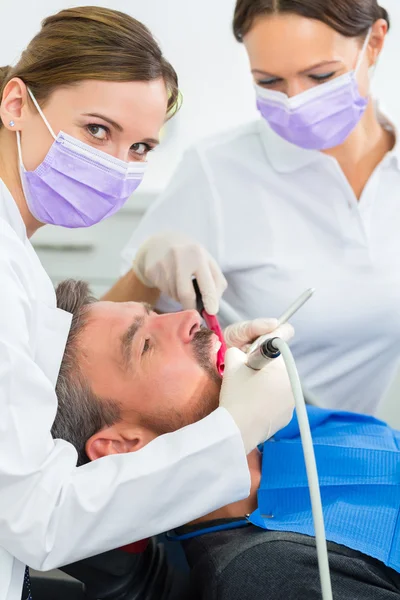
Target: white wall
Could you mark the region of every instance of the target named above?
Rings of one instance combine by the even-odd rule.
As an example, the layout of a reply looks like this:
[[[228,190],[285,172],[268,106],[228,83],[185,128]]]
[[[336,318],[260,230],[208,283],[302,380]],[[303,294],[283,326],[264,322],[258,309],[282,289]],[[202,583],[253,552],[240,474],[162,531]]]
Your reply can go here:
[[[244,48],[234,40],[231,30],[231,19],[235,2],[231,0],[113,0],[97,2],[90,0],[94,4],[111,7],[128,13],[146,23],[161,42],[166,55],[178,71],[185,102],[181,112],[167,127],[165,145],[155,153],[144,184],[129,205],[125,214],[118,215],[89,231],[59,231],[48,228],[39,233],[36,243],[42,246],[39,250],[44,264],[55,281],[66,276],[82,276],[90,279],[96,291],[102,292],[117,273],[120,250],[143,209],[166,184],[185,147],[199,138],[252,119],[256,116],[253,93]],[[0,37],[0,64],[9,64],[15,61],[28,40],[39,30],[41,18],[68,6],[78,6],[86,1],[67,3],[63,0],[1,0],[2,33]],[[374,90],[395,121],[400,122],[400,0],[381,0],[392,16],[392,30],[374,77]],[[400,393],[400,374],[383,407],[383,416],[400,427],[400,412],[397,407]],[[56,247],[63,243],[67,248]]]
[[[400,123],[400,18],[400,4],[399,0],[382,0],[380,4],[387,9],[391,18],[391,28],[387,38],[386,45],[376,69],[373,81],[373,89],[376,96],[382,101],[383,105],[394,118]]]
[[[247,65],[247,60],[243,47],[234,40],[231,30],[231,23],[235,0],[229,0],[139,0],[104,0],[96,2],[91,0],[93,4],[110,7],[126,12],[147,24],[160,41],[166,55],[175,67],[179,75],[184,102],[181,112],[167,127],[167,133],[164,146],[153,157],[152,164],[141,191],[158,191],[164,187],[178,161],[183,149],[199,138],[252,119],[256,116],[253,91]],[[8,2],[2,0],[1,12],[3,26],[0,40],[0,61],[5,64],[14,62],[27,42],[39,28],[41,19],[62,8],[84,4],[85,0],[69,3],[62,0],[15,0]],[[400,0],[381,0],[392,16],[393,28],[375,76],[374,87],[391,113],[397,113],[400,96]]]

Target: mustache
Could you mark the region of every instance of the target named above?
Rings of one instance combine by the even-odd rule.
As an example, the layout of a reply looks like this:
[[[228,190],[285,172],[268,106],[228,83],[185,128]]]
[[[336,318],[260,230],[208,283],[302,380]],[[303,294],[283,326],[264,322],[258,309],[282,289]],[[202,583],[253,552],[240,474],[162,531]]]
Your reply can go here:
[[[211,343],[213,335],[213,332],[205,327],[202,326],[201,329],[196,332],[193,337],[192,344],[195,349],[200,351],[206,351],[208,352],[211,348]]]
[[[221,380],[216,368],[216,357],[211,352],[214,335],[212,331],[204,327],[195,333],[192,342],[192,346],[194,350],[195,357],[199,364],[213,380],[220,382]]]

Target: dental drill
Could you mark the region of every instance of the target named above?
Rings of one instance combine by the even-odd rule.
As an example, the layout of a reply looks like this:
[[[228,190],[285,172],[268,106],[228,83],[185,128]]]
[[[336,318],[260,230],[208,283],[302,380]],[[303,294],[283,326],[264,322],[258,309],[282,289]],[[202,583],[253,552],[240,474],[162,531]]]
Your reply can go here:
[[[267,334],[258,338],[250,347],[248,351],[247,365],[255,370],[258,370],[262,368],[271,360],[279,356],[280,355],[280,351],[276,349],[272,343],[271,334]],[[303,293],[278,319],[278,326],[279,326],[287,322],[312,296],[315,290],[314,288],[310,288]]]
[[[246,320],[244,316],[240,315],[236,310],[232,308],[229,303],[222,298],[220,300],[220,309],[218,314],[226,324],[238,323]],[[279,319],[279,324],[282,324],[288,320],[303,304],[303,302],[299,303],[299,302],[305,295],[307,300],[311,295],[311,288],[301,296],[289,309],[290,312],[289,317],[285,312]],[[308,405],[317,406],[320,405],[318,400],[313,393],[302,385],[304,398],[305,397]],[[258,339],[252,347],[254,349],[263,341],[269,338],[270,334]],[[255,356],[253,360],[257,360]]]
[[[301,384],[296,365],[288,345],[280,338],[266,335],[259,338],[252,344],[248,352],[247,366],[255,370],[260,370],[271,360],[281,355],[284,360],[293,392],[301,438],[309,487],[315,534],[318,563],[323,600],[333,600],[324,521],[321,497],[315,456],[310,428]],[[312,288],[302,294],[279,319],[279,325],[284,323],[314,294],[314,289]]]

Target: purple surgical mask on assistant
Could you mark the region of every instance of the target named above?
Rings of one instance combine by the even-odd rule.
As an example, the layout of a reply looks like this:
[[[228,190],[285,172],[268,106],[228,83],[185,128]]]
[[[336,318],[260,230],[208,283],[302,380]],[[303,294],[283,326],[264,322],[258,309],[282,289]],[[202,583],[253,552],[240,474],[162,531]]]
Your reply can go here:
[[[20,132],[16,132],[22,184],[28,207],[32,215],[40,222],[70,228],[89,227],[112,215],[120,209],[142,181],[146,163],[136,162],[125,162],[93,147],[61,131],[56,136],[31,91],[27,89],[31,98],[54,140],[43,162],[33,171],[27,171],[23,166]]]
[[[289,142],[305,149],[314,150],[325,150],[342,144],[358,124],[368,105],[368,98],[360,95],[357,79],[357,74],[365,53],[371,34],[371,29],[366,38],[358,59],[355,69],[327,82],[311,88],[293,97],[289,97],[283,93],[266,89],[256,85],[257,107],[263,117],[277,134]]]

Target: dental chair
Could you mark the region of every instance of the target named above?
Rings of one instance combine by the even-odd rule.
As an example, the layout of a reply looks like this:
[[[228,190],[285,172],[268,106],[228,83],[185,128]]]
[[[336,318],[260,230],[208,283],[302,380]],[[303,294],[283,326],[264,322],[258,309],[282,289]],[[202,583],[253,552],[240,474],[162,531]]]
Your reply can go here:
[[[65,578],[61,573],[59,578],[50,577],[45,573],[31,573],[32,594],[33,600],[186,600],[190,598],[188,590],[189,580],[187,563],[182,549],[179,544],[168,542],[163,535],[158,538],[151,538],[143,551],[137,552],[135,545],[115,550],[63,567],[60,571],[71,577]]]

